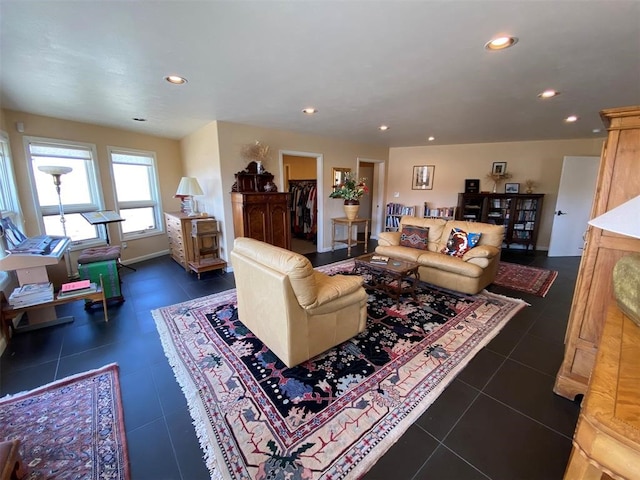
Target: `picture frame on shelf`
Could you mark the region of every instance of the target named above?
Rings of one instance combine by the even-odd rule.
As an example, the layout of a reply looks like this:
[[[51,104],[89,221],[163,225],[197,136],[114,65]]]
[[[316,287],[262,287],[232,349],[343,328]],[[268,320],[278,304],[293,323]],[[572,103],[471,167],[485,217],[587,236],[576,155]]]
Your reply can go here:
[[[478,179],[465,179],[465,193],[478,193],[479,191],[480,180]]]
[[[505,183],[505,193],[510,194],[518,194],[519,192],[520,184],[518,183]]]
[[[414,166],[413,169],[412,190],[429,190],[433,189],[433,184],[435,165],[422,165],[420,166]]]
[[[490,172],[494,175],[504,175],[506,172],[507,162],[493,162],[492,168],[492,172]]]

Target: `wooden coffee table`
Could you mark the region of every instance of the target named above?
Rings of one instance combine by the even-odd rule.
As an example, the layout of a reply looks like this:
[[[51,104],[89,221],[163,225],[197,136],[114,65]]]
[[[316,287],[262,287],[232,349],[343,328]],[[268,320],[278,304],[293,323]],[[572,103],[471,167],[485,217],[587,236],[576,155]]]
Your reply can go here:
[[[370,275],[371,280],[365,283],[366,286],[375,290],[388,294],[395,299],[398,306],[402,295],[411,294],[414,300],[417,300],[416,293],[416,288],[417,284],[420,279],[418,270],[419,264],[415,262],[406,260],[399,260],[390,258],[386,264],[371,263],[372,257],[378,254],[372,253],[355,258],[355,265],[352,272],[358,274],[366,273]],[[403,281],[406,281],[409,285],[403,288]]]

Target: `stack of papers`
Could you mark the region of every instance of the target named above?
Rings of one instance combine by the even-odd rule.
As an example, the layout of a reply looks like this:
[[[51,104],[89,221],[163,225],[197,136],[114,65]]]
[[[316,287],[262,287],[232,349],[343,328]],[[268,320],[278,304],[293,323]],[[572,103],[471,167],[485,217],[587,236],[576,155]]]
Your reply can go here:
[[[26,284],[16,288],[9,297],[9,302],[13,307],[17,308],[40,304],[53,301],[53,285],[49,282],[44,282],[40,283],[36,283]]]

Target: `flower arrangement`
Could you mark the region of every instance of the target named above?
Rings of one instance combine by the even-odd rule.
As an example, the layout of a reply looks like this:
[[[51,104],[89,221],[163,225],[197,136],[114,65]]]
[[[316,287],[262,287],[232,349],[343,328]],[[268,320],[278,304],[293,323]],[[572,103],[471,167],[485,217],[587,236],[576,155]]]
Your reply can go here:
[[[486,179],[490,179],[495,183],[512,178],[512,175],[509,173],[500,173],[502,174],[496,173],[490,173],[486,175]]]
[[[369,192],[369,190],[365,182],[366,178],[357,179],[351,172],[347,172],[342,183],[334,187],[334,191],[330,193],[329,198],[342,198],[346,201],[356,201],[365,194]]]

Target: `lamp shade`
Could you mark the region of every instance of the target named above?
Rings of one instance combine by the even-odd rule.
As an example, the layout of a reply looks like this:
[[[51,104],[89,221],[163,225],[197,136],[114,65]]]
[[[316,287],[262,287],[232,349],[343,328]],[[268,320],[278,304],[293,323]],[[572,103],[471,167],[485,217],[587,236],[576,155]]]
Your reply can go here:
[[[189,196],[202,195],[204,194],[196,178],[194,177],[182,177],[175,195],[184,196]]]
[[[589,221],[589,225],[608,231],[640,239],[640,195],[607,212]]]
[[[61,175],[66,174],[72,171],[72,167],[60,166],[52,166],[47,165],[43,166],[39,166],[38,169],[39,170],[47,174],[54,175]]]

